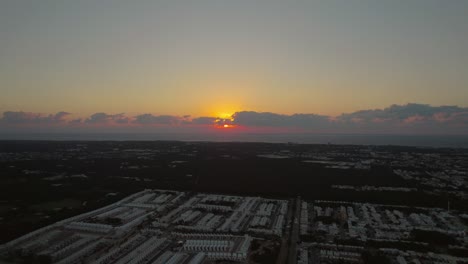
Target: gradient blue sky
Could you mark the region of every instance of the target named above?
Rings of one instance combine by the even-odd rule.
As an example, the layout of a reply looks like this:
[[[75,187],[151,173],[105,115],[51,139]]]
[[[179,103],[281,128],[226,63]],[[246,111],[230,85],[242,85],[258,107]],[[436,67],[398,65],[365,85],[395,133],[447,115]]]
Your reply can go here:
[[[132,116],[148,113],[157,115],[226,116],[245,110],[266,111],[282,114],[311,113],[333,116],[365,109],[383,108],[391,105],[415,102],[427,104],[468,106],[468,0],[402,0],[380,1],[371,0],[283,1],[268,0],[132,1],[108,0],[97,1],[5,0],[0,3],[0,112],[12,111],[49,114],[64,111],[71,113],[77,118],[86,118],[95,113],[125,113]]]

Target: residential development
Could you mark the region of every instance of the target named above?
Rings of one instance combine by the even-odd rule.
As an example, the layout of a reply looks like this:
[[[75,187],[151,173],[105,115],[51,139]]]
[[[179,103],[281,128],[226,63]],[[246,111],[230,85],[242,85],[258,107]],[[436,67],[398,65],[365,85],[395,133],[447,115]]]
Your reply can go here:
[[[374,263],[392,264],[419,263],[468,263],[468,150],[461,148],[430,148],[399,146],[315,145],[287,143],[181,142],[156,141],[152,142],[75,141],[45,142],[0,142],[0,263],[200,263],[205,264],[240,263],[257,264]]]
[[[144,190],[115,203],[56,223],[28,234],[3,245],[2,253],[13,259],[35,258],[39,261],[55,263],[97,263],[104,264],[113,263],[117,264],[130,263],[191,263],[213,263],[217,260],[226,260],[244,263],[248,261],[251,244],[254,239],[264,240],[282,236],[285,228],[289,202],[285,200],[183,192],[162,190]]]

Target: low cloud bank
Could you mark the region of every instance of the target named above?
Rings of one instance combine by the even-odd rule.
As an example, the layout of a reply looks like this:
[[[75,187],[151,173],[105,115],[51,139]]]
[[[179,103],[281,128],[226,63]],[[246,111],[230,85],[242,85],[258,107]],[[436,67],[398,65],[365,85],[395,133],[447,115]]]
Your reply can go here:
[[[42,129],[53,128],[57,130],[71,128],[78,128],[82,129],[100,127],[104,129],[108,127],[117,127],[127,131],[150,127],[174,131],[182,131],[200,127],[211,128],[229,124],[244,128],[242,131],[260,131],[264,132],[273,131],[305,132],[328,133],[387,133],[458,134],[468,134],[468,108],[453,106],[433,106],[425,104],[394,105],[383,109],[362,110],[350,113],[344,113],[338,116],[330,116],[315,114],[300,114],[286,115],[268,112],[240,111],[233,114],[231,119],[223,119],[216,117],[197,117],[193,118],[189,115],[182,116],[168,115],[154,115],[149,113],[133,116],[128,116],[123,113],[111,114],[99,112],[84,118],[73,118],[72,114],[64,111],[46,115],[38,113],[6,111],[0,119],[0,130],[21,130],[38,128]]]
[[[53,124],[62,123],[66,122],[66,117],[71,114],[67,112],[59,112],[54,115],[50,114],[45,116],[37,113],[23,112],[19,112],[7,111],[3,113],[3,117],[0,120],[0,124]]]

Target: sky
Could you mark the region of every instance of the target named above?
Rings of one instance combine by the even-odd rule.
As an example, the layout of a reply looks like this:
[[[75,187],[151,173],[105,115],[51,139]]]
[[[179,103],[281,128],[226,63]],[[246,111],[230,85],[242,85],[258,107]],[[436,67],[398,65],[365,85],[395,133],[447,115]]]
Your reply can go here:
[[[78,0],[74,1],[32,0],[5,0],[0,2],[0,114],[0,131],[37,128],[64,129],[98,126],[123,130],[143,126],[154,126],[175,128],[214,127],[227,125],[238,130],[256,127],[257,131],[267,131],[358,132],[438,133],[466,134],[468,130],[468,0],[399,0],[385,1],[363,0],[304,0],[288,1],[266,0],[133,1],[115,0]]]

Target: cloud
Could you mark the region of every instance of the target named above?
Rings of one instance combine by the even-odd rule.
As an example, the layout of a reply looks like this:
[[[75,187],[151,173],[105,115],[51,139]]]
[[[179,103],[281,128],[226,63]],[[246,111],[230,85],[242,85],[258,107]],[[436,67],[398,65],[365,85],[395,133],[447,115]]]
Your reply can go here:
[[[0,119],[1,123],[10,124],[55,124],[65,122],[66,117],[71,114],[67,112],[59,112],[55,114],[45,115],[45,116],[41,114],[37,113],[25,112],[20,111],[16,112],[12,111],[7,111],[3,113],[3,117]]]
[[[419,104],[412,103],[404,105],[395,105],[382,109],[364,110],[351,113],[343,114],[335,118],[338,126],[345,130],[350,130],[353,132],[393,133],[398,134],[402,133],[425,134],[431,133],[444,134],[461,134],[468,133],[468,108],[453,106],[433,106],[425,104]]]
[[[432,106],[425,104],[419,104],[412,103],[404,105],[393,105],[387,108],[382,109],[366,110],[357,111],[352,113],[347,114],[343,114],[338,118],[345,121],[354,118],[358,118],[366,121],[370,121],[375,118],[387,120],[404,120],[414,116],[418,116],[428,118],[434,118],[434,115],[443,114],[450,114],[463,112],[467,112],[468,108],[463,108],[456,106]]]
[[[130,123],[130,118],[125,116],[123,113],[113,115],[100,112],[101,113],[95,113],[85,120],[85,123],[92,124],[103,124],[112,123],[114,122],[120,124]]]
[[[192,119],[191,123],[197,125],[211,125],[216,124],[216,122],[218,119],[214,117],[200,117]]]
[[[76,119],[74,119],[69,121],[69,124],[78,124],[82,123],[82,119],[80,118]]]
[[[53,116],[54,120],[58,120],[63,121],[67,116],[71,115],[70,113],[62,111],[63,112],[58,112],[54,117]]]
[[[427,119],[426,117],[419,115],[413,115],[408,117],[403,120],[403,123],[409,124],[422,123],[426,121]]]
[[[143,115],[139,115],[135,116],[135,117],[134,123],[145,125],[155,124],[162,125],[179,125],[183,119],[183,118],[175,116],[167,115],[158,115],[158,116],[150,114],[141,114]]]
[[[232,116],[233,120],[233,124],[245,126],[256,126],[279,127],[302,127],[307,128],[319,126],[326,126],[330,125],[330,117],[321,115],[311,114],[301,114],[285,115],[268,112],[243,111],[241,112],[237,112]]]
[[[306,132],[357,133],[438,133],[468,133],[468,108],[453,106],[433,106],[425,104],[419,104],[411,103],[404,105],[392,105],[383,109],[378,109],[362,110],[350,113],[345,113],[335,117],[315,114],[301,114],[285,115],[268,112],[260,112],[246,111],[238,112],[233,115],[233,124],[250,127],[295,128],[299,128]]]
[[[21,128],[28,124],[28,129],[36,127],[46,130],[53,127],[58,130],[62,128],[71,130],[79,128],[83,131],[93,129],[97,130],[104,129],[108,126],[114,128],[119,126],[120,131],[154,131],[164,129],[168,131],[200,131],[231,123],[239,128],[234,131],[275,132],[346,133],[369,133],[402,134],[406,133],[419,134],[468,134],[468,108],[453,106],[433,106],[425,104],[416,104],[412,103],[404,105],[392,105],[386,108],[355,111],[351,113],[344,113],[336,117],[316,114],[297,114],[287,115],[269,112],[242,111],[234,113],[230,119],[222,119],[215,117],[204,116],[200,117],[167,115],[154,115],[149,113],[132,116],[128,116],[122,113],[112,114],[101,112],[95,113],[87,117],[72,118],[70,113],[62,111],[55,114],[44,115],[39,113],[11,111],[4,112],[0,120],[0,128]]]

